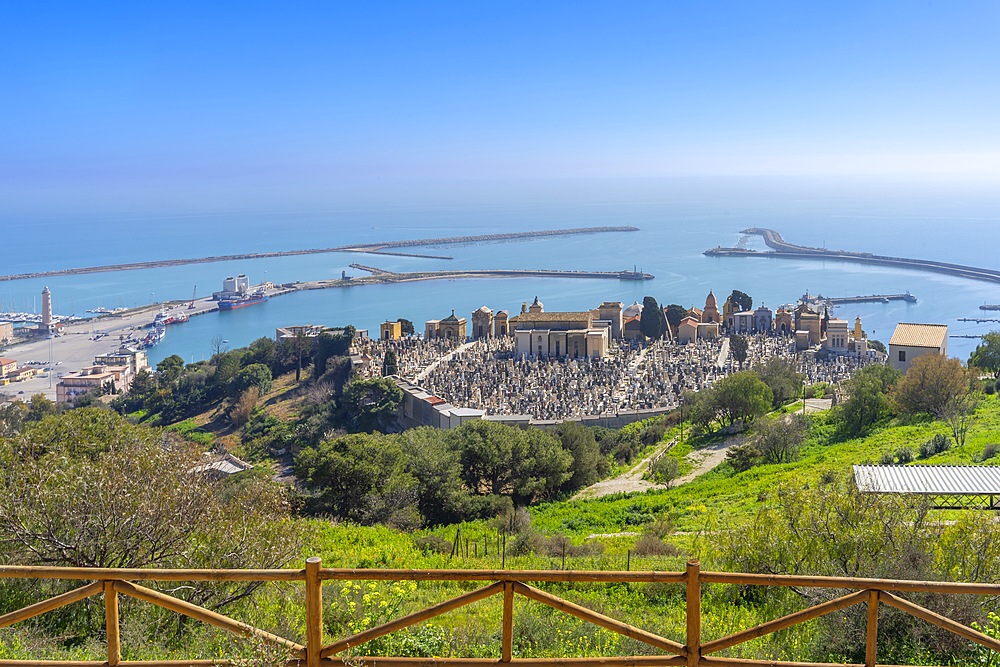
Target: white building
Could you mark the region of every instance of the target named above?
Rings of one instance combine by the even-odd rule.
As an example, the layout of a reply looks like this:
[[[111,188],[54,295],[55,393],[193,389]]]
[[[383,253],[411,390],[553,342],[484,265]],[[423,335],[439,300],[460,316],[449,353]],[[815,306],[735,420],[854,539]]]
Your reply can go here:
[[[909,369],[914,359],[925,354],[939,354],[947,357],[947,345],[948,329],[947,325],[931,324],[899,323],[896,327],[889,344],[889,364],[904,373]]]

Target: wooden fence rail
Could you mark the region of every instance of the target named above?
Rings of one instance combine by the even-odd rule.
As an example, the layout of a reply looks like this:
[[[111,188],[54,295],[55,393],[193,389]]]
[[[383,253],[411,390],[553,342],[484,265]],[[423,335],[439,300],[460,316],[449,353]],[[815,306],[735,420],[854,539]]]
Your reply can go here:
[[[1000,596],[1000,585],[989,584],[709,572],[702,572],[698,561],[689,561],[684,572],[610,572],[596,571],[323,569],[319,558],[309,558],[303,570],[210,570],[100,569],[58,567],[0,566],[0,578],[79,580],[91,583],[26,607],[0,614],[0,629],[96,595],[104,595],[108,660],[0,660],[0,667],[193,667],[230,665],[224,660],[125,661],[121,660],[119,595],[138,599],[245,637],[252,637],[288,651],[288,665],[319,667],[344,663],[344,653],[374,639],[396,632],[453,610],[493,596],[502,596],[500,659],[378,657],[350,655],[349,662],[374,667],[597,667],[738,666],[815,667],[828,663],[765,661],[712,656],[718,652],[825,615],[864,603],[868,609],[864,667],[876,666],[879,604],[888,605],[994,651],[1000,651],[1000,641],[900,597],[898,593],[936,593],[962,595]],[[487,585],[370,629],[324,644],[322,581],[485,581]],[[138,581],[179,581],[248,582],[291,581],[304,583],[306,607],[305,645],[142,585]],[[650,646],[666,655],[609,656],[590,658],[515,658],[514,653],[513,600],[518,595]],[[683,643],[625,623],[532,586],[525,582],[617,583],[677,583],[685,586],[686,630]],[[853,592],[729,635],[702,641],[701,597],[703,584],[719,584],[839,589]]]

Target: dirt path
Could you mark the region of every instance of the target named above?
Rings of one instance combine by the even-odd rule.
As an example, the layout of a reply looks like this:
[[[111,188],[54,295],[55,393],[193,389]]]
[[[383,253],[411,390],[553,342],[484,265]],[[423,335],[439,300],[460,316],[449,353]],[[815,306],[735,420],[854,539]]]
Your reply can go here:
[[[728,338],[723,338],[722,344],[720,350],[716,363],[717,368],[723,368],[729,356],[730,350],[730,342]]]
[[[668,450],[677,442],[675,438],[657,448],[649,457],[641,460],[626,472],[616,477],[598,482],[582,490],[572,497],[572,500],[593,499],[619,493],[628,493],[643,492],[653,488],[662,489],[668,488],[662,484],[658,484],[642,479],[648,470],[650,461],[659,454]]]
[[[673,481],[678,486],[692,481],[699,476],[713,469],[722,463],[725,459],[730,447],[738,443],[739,438],[730,438],[720,443],[703,449],[690,452],[686,458],[695,465],[694,469],[687,474]]]
[[[638,493],[653,489],[667,489],[666,485],[654,483],[643,479],[651,460],[672,447],[676,443],[676,438],[657,448],[651,455],[638,462],[626,472],[614,478],[598,482],[582,490],[572,497],[572,500],[594,499],[618,493]],[[741,436],[733,436],[720,443],[689,453],[685,458],[695,466],[689,473],[672,481],[672,487],[688,483],[700,476],[712,470],[724,461],[730,448],[742,440]],[[832,399],[806,399],[806,412],[811,413],[831,409]]]
[[[571,500],[594,499],[618,493],[637,493],[655,489],[666,489],[668,486],[651,482],[642,478],[649,469],[649,462],[661,453],[666,451],[675,444],[675,440],[671,440],[632,467],[626,472],[614,478],[598,482],[577,493]],[[673,481],[671,485],[676,486],[687,483],[720,465],[725,459],[730,447],[738,443],[740,438],[734,437],[716,445],[692,452],[687,455],[687,460],[694,464],[694,469],[686,475]]]

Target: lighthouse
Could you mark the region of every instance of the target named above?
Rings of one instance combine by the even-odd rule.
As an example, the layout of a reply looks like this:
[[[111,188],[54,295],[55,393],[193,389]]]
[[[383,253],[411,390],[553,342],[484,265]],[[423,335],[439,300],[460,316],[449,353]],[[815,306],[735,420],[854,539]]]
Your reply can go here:
[[[39,328],[40,333],[47,334],[53,332],[53,323],[51,297],[51,293],[47,285],[42,292],[42,315],[41,324]]]

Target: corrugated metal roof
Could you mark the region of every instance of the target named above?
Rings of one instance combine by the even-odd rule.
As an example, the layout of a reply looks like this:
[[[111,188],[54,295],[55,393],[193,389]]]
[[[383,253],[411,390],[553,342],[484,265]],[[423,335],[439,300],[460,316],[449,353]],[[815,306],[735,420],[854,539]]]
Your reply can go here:
[[[947,325],[930,324],[898,323],[890,340],[890,345],[913,347],[941,348],[944,344],[947,336]]]
[[[909,493],[929,495],[973,495],[1000,494],[1000,466],[950,466],[928,465],[907,466],[853,465],[856,486],[863,492],[890,493]]]

